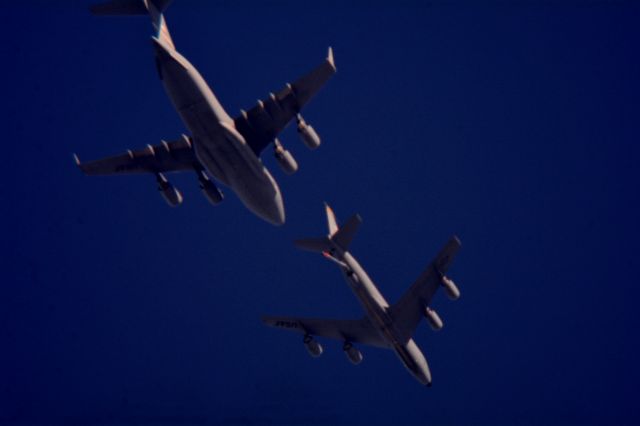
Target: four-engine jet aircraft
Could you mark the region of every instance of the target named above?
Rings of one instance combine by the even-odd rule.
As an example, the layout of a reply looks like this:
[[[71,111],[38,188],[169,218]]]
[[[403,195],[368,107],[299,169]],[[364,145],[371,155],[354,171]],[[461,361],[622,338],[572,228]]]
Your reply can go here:
[[[453,236],[440,252],[397,303],[389,305],[367,274],[347,249],[361,222],[360,216],[356,215],[350,218],[343,227],[338,228],[335,217],[329,206],[325,206],[328,223],[329,233],[327,237],[298,240],[295,245],[302,249],[321,253],[328,259],[338,265],[346,280],[366,312],[366,317],[356,320],[311,319],[295,317],[278,317],[266,316],[262,319],[267,325],[282,328],[303,334],[303,342],[311,356],[317,357],[322,354],[323,348],[312,336],[319,336],[344,341],[343,349],[348,359],[354,364],[359,364],[363,358],[362,353],[352,344],[357,343],[393,349],[404,365],[415,378],[423,384],[431,387],[432,379],[426,359],[412,338],[413,334],[423,315],[434,330],[443,328],[443,322],[435,311],[429,307],[438,288],[442,286],[449,299],[459,299],[460,293],[454,282],[445,275],[460,247],[460,240]]]
[[[85,174],[96,175],[150,173],[155,175],[159,190],[169,205],[176,206],[182,202],[182,195],[167,179],[163,173],[190,170],[196,173],[203,193],[214,206],[223,200],[222,193],[213,182],[212,177],[232,189],[248,209],[263,219],[275,225],[285,223],[285,211],[279,186],[259,158],[263,150],[273,142],[275,156],[281,168],[290,175],[299,167],[290,152],[284,149],[277,136],[295,117],[298,131],[307,148],[314,149],[321,145],[319,136],[300,114],[302,108],[336,71],[331,48],[325,61],[311,72],[264,100],[258,101],[256,106],[234,118],[229,116],[195,67],[176,50],[162,14],[172,0],[113,0],[90,7],[95,15],[150,15],[156,32],[152,38],[158,74],[171,101],[191,135],[168,141],[136,151],[129,150],[126,154],[84,163],[75,156],[76,163]]]

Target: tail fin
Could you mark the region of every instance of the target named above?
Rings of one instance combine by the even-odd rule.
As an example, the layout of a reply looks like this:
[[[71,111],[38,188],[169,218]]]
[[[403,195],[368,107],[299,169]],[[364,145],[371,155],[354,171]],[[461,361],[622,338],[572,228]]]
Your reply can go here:
[[[329,237],[332,237],[338,230],[338,228],[336,218],[334,213],[330,206],[325,202],[325,210],[327,218],[327,222],[329,231]]]
[[[325,209],[329,234],[327,237],[301,239],[294,242],[295,246],[301,249],[316,252],[330,252],[336,246],[346,252],[348,247],[353,239],[362,221],[359,215],[352,216],[342,227],[338,227],[334,212],[329,205],[325,203]]]
[[[152,23],[156,32],[156,37],[175,49],[175,48],[164,18],[163,13],[169,6],[173,0],[111,0],[91,6],[90,10],[94,15],[103,16],[121,16],[142,15],[149,14],[152,20]]]

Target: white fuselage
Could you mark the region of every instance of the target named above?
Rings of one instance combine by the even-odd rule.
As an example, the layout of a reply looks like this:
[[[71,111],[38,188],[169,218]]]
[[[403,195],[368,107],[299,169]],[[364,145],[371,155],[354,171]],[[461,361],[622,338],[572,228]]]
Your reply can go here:
[[[284,207],[279,187],[272,176],[235,127],[233,119],[228,115],[198,71],[179,53],[173,47],[154,37],[157,68],[168,96],[185,125],[191,132],[195,154],[199,162],[211,175],[234,191],[246,207],[260,217],[273,224],[280,225],[285,221]]]
[[[350,253],[339,250],[331,254],[345,265],[340,267],[345,279],[360,302],[373,326],[377,329],[381,336],[394,351],[411,374],[423,384],[430,385],[431,381],[431,374],[426,359],[412,338],[405,342],[401,335],[396,329],[389,313],[389,305],[365,271]]]

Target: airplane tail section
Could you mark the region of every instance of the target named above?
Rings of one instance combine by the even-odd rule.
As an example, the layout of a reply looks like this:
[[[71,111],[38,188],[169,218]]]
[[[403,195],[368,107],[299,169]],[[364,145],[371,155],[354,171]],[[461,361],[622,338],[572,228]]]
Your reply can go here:
[[[347,251],[349,246],[355,235],[362,221],[359,215],[354,215],[341,227],[339,227],[334,213],[330,206],[325,203],[325,209],[329,234],[325,237],[317,238],[309,238],[297,240],[294,244],[299,248],[304,250],[323,253],[324,252],[331,252],[337,245],[342,251]]]
[[[294,243],[296,247],[303,250],[321,253],[330,251],[332,248],[330,239],[326,237],[322,238],[307,238],[296,240]]]
[[[326,203],[325,204],[325,210],[327,218],[327,222],[329,233],[329,237],[331,237],[338,231],[338,227],[336,218],[334,213],[330,206]]]
[[[175,49],[174,45],[165,21],[163,13],[169,6],[173,0],[111,0],[90,6],[90,10],[94,15],[101,16],[121,16],[144,15],[150,15],[156,33],[155,37]]]
[[[331,240],[337,245],[345,251],[347,251],[348,247],[352,241],[362,221],[361,217],[358,214],[354,215],[341,227],[332,235]]]

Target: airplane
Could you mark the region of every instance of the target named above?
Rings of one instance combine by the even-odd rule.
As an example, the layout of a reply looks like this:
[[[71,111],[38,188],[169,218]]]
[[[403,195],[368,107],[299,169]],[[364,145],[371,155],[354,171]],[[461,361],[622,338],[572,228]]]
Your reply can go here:
[[[176,140],[167,141],[135,151],[129,150],[124,154],[84,163],[74,154],[75,163],[87,175],[135,174],[146,173],[155,175],[159,190],[170,206],[177,206],[183,202],[182,193],[167,180],[165,172],[192,171],[196,173],[202,192],[214,206],[223,201],[223,194],[214,182],[213,178],[233,190],[245,206],[259,217],[277,226],[285,223],[285,211],[279,186],[259,157],[264,149],[273,144],[274,154],[281,169],[290,175],[299,169],[296,160],[278,139],[278,135],[295,117],[299,136],[309,149],[316,149],[322,142],[313,127],[306,122],[300,113],[302,109],[336,71],[332,49],[329,48],[326,60],[309,73],[263,100],[248,111],[243,110],[234,118],[229,116],[196,68],[176,50],[164,18],[164,12],[173,0],[113,0],[90,6],[91,13],[102,16],[150,15],[156,34],[152,36],[157,71],[168,96],[191,136],[183,135]]]
[[[353,320],[319,319],[293,317],[263,316],[262,321],[267,325],[303,334],[303,342],[311,357],[319,357],[323,352],[323,346],[313,338],[317,336],[343,341],[343,351],[350,362],[357,366],[363,359],[363,355],[353,344],[361,344],[394,350],[408,371],[422,384],[431,387],[432,377],[427,361],[412,337],[423,316],[435,332],[443,328],[443,322],[439,315],[430,306],[436,292],[441,286],[449,299],[456,300],[460,297],[460,291],[452,280],[445,275],[461,245],[460,241],[456,236],[452,237],[412,285],[395,304],[389,305],[365,271],[353,256],[349,253],[348,248],[362,222],[359,215],[352,216],[342,227],[338,227],[335,215],[330,207],[325,204],[329,233],[327,237],[296,240],[295,245],[301,249],[320,253],[339,267],[346,281],[360,302],[366,313],[364,318]]]

